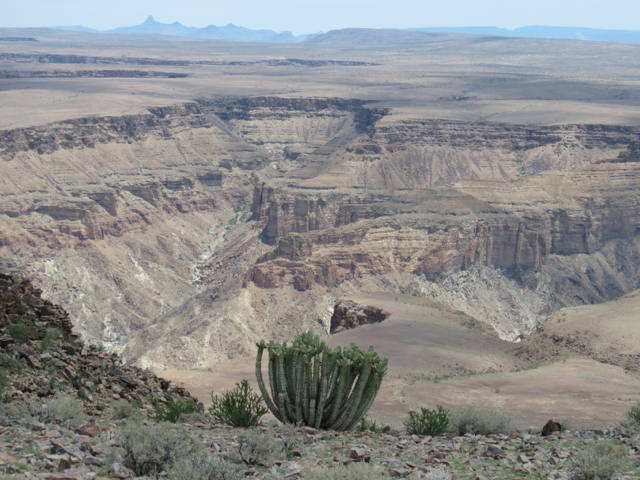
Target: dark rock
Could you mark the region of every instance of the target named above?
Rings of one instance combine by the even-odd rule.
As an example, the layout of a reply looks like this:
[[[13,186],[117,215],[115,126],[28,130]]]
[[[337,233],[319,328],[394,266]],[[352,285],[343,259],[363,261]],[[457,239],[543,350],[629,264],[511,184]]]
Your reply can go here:
[[[561,424],[550,419],[545,425],[542,429],[541,435],[543,436],[547,436],[557,432],[561,432]]]

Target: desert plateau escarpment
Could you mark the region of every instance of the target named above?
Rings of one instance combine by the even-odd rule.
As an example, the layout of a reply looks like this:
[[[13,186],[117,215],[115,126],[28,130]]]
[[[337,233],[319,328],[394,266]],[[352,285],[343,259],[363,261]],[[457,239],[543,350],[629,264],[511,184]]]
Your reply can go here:
[[[412,45],[257,45],[160,38],[154,40],[38,30],[28,34],[39,42],[0,44],[0,260],[4,269],[30,277],[46,297],[67,309],[79,334],[88,342],[102,344],[143,368],[204,368],[252,354],[259,338],[286,341],[307,330],[328,334],[336,302],[348,295],[384,293],[423,297],[465,314],[509,342],[524,339],[555,312],[568,306],[597,304],[620,297],[640,287],[640,64],[635,46],[524,39],[500,39],[448,34]]]

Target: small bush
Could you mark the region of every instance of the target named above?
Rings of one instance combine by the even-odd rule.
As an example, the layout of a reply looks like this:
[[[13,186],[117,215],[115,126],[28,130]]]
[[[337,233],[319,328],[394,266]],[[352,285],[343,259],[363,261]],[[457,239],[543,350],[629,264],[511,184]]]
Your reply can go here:
[[[637,433],[640,429],[640,402],[638,404],[632,407],[626,414],[626,419],[622,422],[621,426],[627,430],[631,433]]]
[[[437,406],[437,410],[432,410],[421,407],[421,414],[414,411],[408,411],[408,418],[403,422],[409,434],[436,436],[442,434],[446,431],[449,424],[449,413],[441,406]]]
[[[129,421],[118,430],[115,437],[123,451],[122,463],[138,476],[149,475],[155,475],[163,470],[167,471],[180,460],[189,458],[201,452],[202,446],[184,427],[170,423],[160,423],[153,425],[144,425],[135,421]]]
[[[168,472],[167,479],[170,480],[242,480],[245,478],[244,471],[236,465],[231,464],[211,457],[207,455],[197,455],[189,458],[182,458],[176,461]]]
[[[360,463],[361,464],[353,464],[346,466],[342,465],[330,468],[317,468],[305,473],[304,478],[307,480],[360,480],[364,479],[371,480],[385,480],[389,478],[369,465]]]
[[[366,414],[356,426],[356,430],[362,432],[366,431],[370,431],[374,433],[387,433],[391,428],[387,425],[379,425],[374,421],[369,421]]]
[[[82,404],[77,400],[59,392],[55,396],[51,397],[46,400],[35,400],[31,402],[30,409],[33,416],[39,421],[43,423],[57,423],[70,428],[78,426],[86,422],[88,418],[84,411]]]
[[[449,426],[447,430],[457,435],[461,436],[467,433],[483,435],[498,434],[508,434],[514,429],[513,420],[513,416],[507,412],[492,410],[485,410],[480,407],[473,405],[455,409],[449,411]]]
[[[261,417],[269,411],[262,404],[262,397],[253,392],[247,380],[243,380],[236,384],[236,388],[229,392],[223,393],[221,398],[211,392],[212,405],[209,408],[209,413],[217,422],[245,428],[257,425]]]
[[[612,478],[616,474],[622,472],[629,463],[629,458],[628,453],[625,447],[611,444],[606,442],[600,442],[586,448],[575,455],[572,465],[573,474],[571,480],[603,480]]]
[[[175,423],[177,422],[186,415],[200,413],[204,412],[204,406],[199,402],[191,398],[174,397],[168,394],[166,404],[160,403],[153,407],[156,413],[155,419],[160,422],[168,422]]]
[[[451,474],[445,470],[443,469],[437,469],[439,470],[435,470],[428,472],[426,475],[422,476],[423,480],[451,480]]]
[[[14,404],[4,403],[0,403],[0,426],[11,426],[21,422],[21,421],[28,420],[31,418],[28,412],[19,410]]]
[[[42,339],[43,348],[50,349],[56,348],[59,344],[59,340],[61,336],[61,333],[59,329],[54,327],[51,327],[46,329]]]
[[[0,403],[10,403],[12,400],[10,395],[6,391],[9,386],[10,382],[4,369],[0,368]]]
[[[111,408],[111,415],[113,419],[117,420],[129,418],[137,418],[140,414],[139,409],[139,405],[137,405],[124,399],[120,399],[113,404]]]
[[[13,352],[0,352],[0,367],[4,368],[7,372],[14,373],[22,373],[23,369],[23,363],[18,357],[17,359]]]
[[[260,465],[268,467],[279,457],[283,456],[285,448],[283,440],[275,437],[274,431],[264,432],[256,428],[249,428],[238,437],[238,445],[240,458],[246,465]]]
[[[25,323],[21,322],[9,326],[9,333],[15,342],[20,343],[25,343],[29,340],[32,329],[30,325]]]

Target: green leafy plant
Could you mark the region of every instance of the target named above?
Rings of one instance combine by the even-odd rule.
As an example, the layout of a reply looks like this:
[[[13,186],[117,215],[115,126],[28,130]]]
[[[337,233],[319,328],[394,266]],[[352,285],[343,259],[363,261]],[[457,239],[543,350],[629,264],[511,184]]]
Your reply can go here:
[[[369,431],[376,433],[387,433],[391,428],[387,425],[379,425],[374,421],[369,421],[366,414],[356,426],[355,429],[360,432]]]
[[[447,430],[457,435],[462,436],[467,433],[483,435],[498,434],[508,434],[514,429],[513,420],[513,416],[508,412],[492,410],[485,410],[475,405],[449,410],[449,425]]]
[[[161,403],[155,404],[154,409],[156,414],[155,419],[160,422],[167,422],[176,423],[183,417],[186,415],[205,412],[203,404],[194,399],[190,398],[175,397],[171,395],[167,395],[167,400],[166,404]]]
[[[600,442],[586,448],[575,455],[572,465],[572,480],[593,480],[610,479],[616,474],[622,472],[629,462],[629,458],[628,453],[624,447],[606,442]]]
[[[413,411],[408,411],[408,418],[403,422],[409,434],[436,436],[446,432],[449,422],[449,412],[441,406],[437,406],[437,410],[433,410],[422,408],[420,413]]]
[[[212,402],[209,411],[210,415],[218,422],[244,428],[257,425],[261,417],[269,411],[262,404],[262,397],[253,392],[247,380],[243,380],[239,383],[236,383],[236,388],[231,391],[223,393],[220,397],[211,392],[211,398]]]
[[[333,429],[339,431],[353,429],[371,406],[380,387],[383,378],[386,374],[388,360],[379,358],[371,346],[366,352],[352,344],[350,348],[337,348],[332,350],[314,334],[307,332],[296,339],[291,348],[284,344],[259,342],[256,363],[256,375],[261,392],[267,406],[277,419],[285,423],[301,424],[317,428]],[[268,368],[271,397],[268,392],[262,374],[262,358],[265,348],[268,352]]]

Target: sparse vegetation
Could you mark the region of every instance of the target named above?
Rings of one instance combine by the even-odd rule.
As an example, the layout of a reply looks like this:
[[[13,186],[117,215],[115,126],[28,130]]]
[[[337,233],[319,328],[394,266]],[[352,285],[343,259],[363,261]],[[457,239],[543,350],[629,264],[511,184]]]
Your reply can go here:
[[[627,465],[628,461],[628,455],[625,447],[613,444],[609,442],[600,442],[579,451],[576,455],[573,461],[572,468],[573,472],[571,478],[573,480],[606,480],[610,479],[616,474],[622,472]]]
[[[370,431],[376,433],[384,433],[389,431],[390,427],[387,425],[379,425],[374,421],[369,421],[367,416],[365,415],[360,421],[356,427],[356,430],[361,432],[366,431]]]
[[[238,437],[238,447],[241,460],[248,465],[261,465],[267,467],[271,466],[273,461],[286,454],[283,440],[275,437],[273,431],[264,432],[257,428],[249,428]]]
[[[449,410],[449,425],[447,430],[457,435],[461,436],[468,433],[484,435],[497,434],[509,434],[514,428],[513,417],[510,413],[503,411],[487,410],[475,405],[468,406]]]
[[[77,400],[59,391],[55,396],[44,399],[35,400],[31,402],[29,409],[32,415],[39,421],[45,423],[57,423],[72,428],[80,425],[88,420],[88,416],[85,413],[82,404]]]
[[[428,472],[426,475],[422,476],[423,480],[451,480],[451,477],[452,478],[450,473],[443,469],[437,469],[439,470],[435,470]]]
[[[625,429],[632,433],[638,433],[640,430],[640,402],[626,412],[626,419],[622,422],[621,426]]]
[[[31,334],[32,328],[31,326],[23,322],[18,322],[20,323],[13,324],[9,326],[9,333],[10,335],[16,343],[26,343],[29,339]]]
[[[347,466],[342,465],[330,468],[319,468],[312,470],[305,474],[305,480],[360,480],[364,479],[371,480],[381,480],[389,478],[366,464],[352,464]]]
[[[137,405],[124,399],[120,399],[113,404],[111,408],[111,412],[112,418],[117,420],[129,418],[136,418],[140,415],[139,410],[139,405]]]
[[[413,411],[408,411],[408,418],[403,422],[409,434],[436,436],[445,433],[449,424],[449,412],[441,406],[437,406],[436,410],[422,408],[420,413]]]
[[[204,412],[204,406],[199,402],[194,399],[190,398],[175,397],[171,395],[167,395],[167,403],[159,403],[154,406],[157,421],[162,422],[170,422],[174,423],[184,419],[186,415],[190,415]]]
[[[53,327],[46,329],[42,339],[43,348],[50,349],[56,348],[59,344],[59,340],[61,336],[60,329]]]
[[[247,380],[243,380],[239,383],[236,383],[236,388],[219,396],[211,392],[212,405],[209,408],[209,412],[216,422],[232,425],[238,427],[247,427],[256,426],[262,416],[269,412],[262,404],[262,397],[253,392]]]
[[[170,423],[160,423],[152,425],[145,425],[136,421],[129,421],[117,431],[116,438],[123,450],[122,461],[125,466],[133,471],[137,476],[152,475],[171,469],[180,460],[190,458],[202,451],[201,444],[184,427]]]
[[[177,459],[167,475],[167,480],[243,480],[245,477],[243,470],[237,466],[209,456],[204,454],[200,454],[185,458]]]

